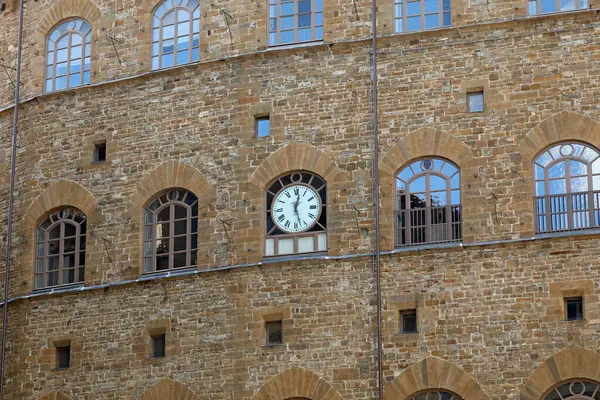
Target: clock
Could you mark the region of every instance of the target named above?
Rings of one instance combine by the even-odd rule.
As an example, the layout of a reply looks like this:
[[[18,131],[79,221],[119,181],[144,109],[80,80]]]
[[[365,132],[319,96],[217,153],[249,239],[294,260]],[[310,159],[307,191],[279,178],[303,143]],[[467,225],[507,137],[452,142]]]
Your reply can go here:
[[[280,230],[287,233],[294,233],[306,231],[313,227],[320,215],[321,209],[321,201],[317,192],[312,188],[308,186],[300,184],[294,184],[284,188],[278,192],[273,201],[272,208],[273,221]]]

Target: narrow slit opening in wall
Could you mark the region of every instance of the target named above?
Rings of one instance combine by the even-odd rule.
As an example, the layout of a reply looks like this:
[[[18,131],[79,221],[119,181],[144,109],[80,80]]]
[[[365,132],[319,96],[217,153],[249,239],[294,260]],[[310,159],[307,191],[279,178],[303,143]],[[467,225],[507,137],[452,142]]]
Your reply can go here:
[[[568,321],[572,321],[583,320],[583,301],[582,297],[576,297],[572,298],[565,298],[565,319]]]
[[[107,151],[106,146],[106,142],[104,141],[105,142],[100,142],[95,144],[94,147],[94,162],[105,162],[106,160],[106,155]]]
[[[405,334],[417,333],[417,312],[415,308],[410,310],[406,310],[400,311],[400,333]]]
[[[266,334],[266,345],[268,346],[275,345],[279,345],[283,343],[282,326],[282,321],[281,320],[277,321],[265,322]]]
[[[483,90],[478,90],[471,92],[467,93],[467,104],[468,112],[474,113],[483,112],[484,110],[484,94]]]
[[[152,348],[151,353],[151,358],[161,358],[165,357],[166,353],[166,334],[159,334],[151,336],[151,344]]]
[[[255,117],[255,129],[256,137],[260,138],[270,136],[270,118],[267,114],[267,116],[263,116]]]
[[[56,369],[60,370],[70,368],[71,349],[69,345],[56,346]]]

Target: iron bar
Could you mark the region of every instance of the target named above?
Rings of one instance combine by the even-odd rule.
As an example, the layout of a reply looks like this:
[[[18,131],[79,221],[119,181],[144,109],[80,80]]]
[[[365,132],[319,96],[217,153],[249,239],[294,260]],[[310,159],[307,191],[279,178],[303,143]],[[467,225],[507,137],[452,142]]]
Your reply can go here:
[[[12,147],[10,177],[9,200],[6,249],[4,278],[4,286],[2,330],[2,346],[0,360],[0,400],[3,398],[5,367],[7,331],[7,313],[9,293],[9,276],[11,260],[12,236],[12,222],[14,206],[14,195],[17,147],[18,120],[18,116],[20,97],[20,81],[23,28],[23,16],[24,0],[20,0],[19,13],[18,42],[17,48],[16,79],[14,98],[14,107],[12,141]]]

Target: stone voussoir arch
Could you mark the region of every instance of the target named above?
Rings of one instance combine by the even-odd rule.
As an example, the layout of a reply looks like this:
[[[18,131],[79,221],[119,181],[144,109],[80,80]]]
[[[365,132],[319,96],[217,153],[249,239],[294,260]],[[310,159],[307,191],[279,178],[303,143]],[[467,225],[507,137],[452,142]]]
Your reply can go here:
[[[384,390],[383,400],[406,400],[416,393],[429,390],[446,390],[455,393],[465,400],[489,400],[489,398],[472,376],[460,368],[449,362],[436,357],[427,357],[419,362],[411,365],[397,377],[393,380],[391,384]]]
[[[35,44],[45,46],[45,38],[56,25],[65,19],[78,17],[87,20],[91,25],[93,30],[97,29],[96,25],[102,14],[98,6],[91,0],[59,0],[47,10],[40,19],[35,31]]]
[[[445,158],[456,163],[459,168],[465,168],[472,162],[474,157],[472,151],[460,140],[454,136],[437,129],[429,127],[423,127],[407,135],[400,139],[388,150],[382,156],[379,166],[381,176],[386,177],[393,177],[400,168],[411,160],[421,157],[428,156],[437,156]]]
[[[260,388],[252,398],[252,400],[284,400],[294,398],[304,398],[312,400],[342,400],[342,397],[332,385],[324,379],[313,373],[301,367],[293,367],[287,369],[271,379]]]
[[[67,396],[59,392],[54,391],[52,392],[47,393],[40,397],[40,400],[69,400],[71,399]]]
[[[339,178],[341,171],[337,164],[333,159],[311,144],[293,142],[279,149],[267,157],[255,170],[248,181],[262,190],[266,188],[268,184],[283,173],[301,170],[311,171],[321,176],[328,184],[334,182]]]
[[[600,382],[600,356],[597,352],[580,347],[570,347],[562,350],[542,363],[529,377],[520,389],[519,400],[543,400],[543,396],[558,383],[572,379],[588,379],[593,381]]]
[[[97,223],[102,217],[102,213],[98,203],[90,192],[78,183],[68,180],[61,180],[52,184],[43,191],[33,202],[25,213],[24,218],[24,225],[31,228],[37,226],[41,219],[46,216],[49,212],[57,208],[70,206],[78,209],[84,213],[90,223]]]
[[[539,153],[554,143],[571,140],[586,142],[600,149],[600,123],[589,117],[570,111],[564,111],[553,115],[542,122],[528,132],[518,145],[517,151],[522,157],[524,169],[530,171],[532,167],[532,162]]]
[[[200,171],[194,167],[183,162],[175,160],[165,162],[155,168],[139,182],[135,191],[128,203],[127,208],[128,214],[135,220],[141,219],[142,213],[142,209],[159,193],[172,188],[180,188],[189,190],[205,203],[214,201],[216,198],[216,192],[214,187],[208,183],[206,179]]]
[[[168,378],[165,378],[160,381],[149,388],[137,400],[198,400],[199,396],[189,389],[186,385]]]

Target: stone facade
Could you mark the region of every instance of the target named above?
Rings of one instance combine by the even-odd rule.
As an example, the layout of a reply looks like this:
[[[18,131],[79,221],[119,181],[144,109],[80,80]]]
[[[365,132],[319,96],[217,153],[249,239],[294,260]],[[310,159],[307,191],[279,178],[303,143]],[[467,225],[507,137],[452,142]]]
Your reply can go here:
[[[158,399],[353,400],[377,398],[376,286],[373,262],[373,158],[370,89],[370,1],[325,1],[323,44],[267,48],[267,3],[222,0],[201,4],[201,62],[162,71],[150,71],[150,15],[158,0],[40,0],[26,2],[16,183],[5,390],[6,399]],[[599,381],[600,241],[597,230],[541,236],[535,234],[532,160],[551,144],[575,139],[600,149],[600,24],[595,9],[552,15],[528,17],[526,0],[452,0],[452,28],[406,34],[393,34],[393,1],[378,0],[378,51],[380,174],[382,333],[385,400],[405,400],[427,390],[446,390],[466,399],[542,399],[556,384],[576,378]],[[394,177],[404,164],[425,156],[445,157],[461,168],[463,244],[396,249],[394,226]],[[300,170],[315,172],[327,181],[327,255],[281,259],[264,258],[265,190],[278,175]],[[188,189],[200,198],[198,269],[168,276],[142,274],[142,210],[156,194],[173,187]],[[35,228],[49,212],[65,206],[76,207],[88,216],[85,285],[56,292],[33,291]],[[73,16],[86,18],[93,28],[91,85],[56,93],[42,94],[45,36],[52,27]],[[9,0],[1,18],[0,60],[8,74],[0,67],[0,197],[0,217],[7,220],[13,85],[17,35],[17,0]],[[265,347],[265,323],[276,316],[282,320],[284,345]],[[584,320],[565,322],[564,297],[583,297]],[[166,333],[166,358],[150,359],[149,334],[157,330]],[[399,334],[399,312],[417,309],[418,333]],[[484,89],[485,112],[467,113],[466,93]],[[56,343],[71,343],[71,367],[61,370],[56,368]],[[270,114],[271,136],[255,138],[254,118]],[[107,162],[93,163],[93,147],[100,141],[107,142]],[[6,239],[6,223],[2,223],[0,237]]]

